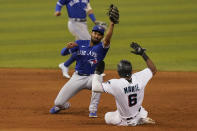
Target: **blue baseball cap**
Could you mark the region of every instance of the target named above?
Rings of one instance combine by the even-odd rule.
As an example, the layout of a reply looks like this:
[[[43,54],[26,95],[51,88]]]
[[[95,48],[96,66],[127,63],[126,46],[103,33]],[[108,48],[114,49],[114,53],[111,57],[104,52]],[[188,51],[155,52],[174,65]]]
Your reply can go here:
[[[92,30],[92,31],[97,32],[98,32],[103,35],[104,35],[105,30],[102,26],[98,25],[95,25]]]

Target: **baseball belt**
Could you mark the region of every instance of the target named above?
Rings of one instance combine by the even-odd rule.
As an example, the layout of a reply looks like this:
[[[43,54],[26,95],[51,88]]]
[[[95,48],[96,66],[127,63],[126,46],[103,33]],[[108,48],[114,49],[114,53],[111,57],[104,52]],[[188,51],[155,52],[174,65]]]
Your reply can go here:
[[[80,76],[90,76],[90,74],[86,74],[80,73],[77,71],[75,72]]]
[[[76,18],[69,18],[70,20],[78,22],[86,22],[87,20],[86,19]]]

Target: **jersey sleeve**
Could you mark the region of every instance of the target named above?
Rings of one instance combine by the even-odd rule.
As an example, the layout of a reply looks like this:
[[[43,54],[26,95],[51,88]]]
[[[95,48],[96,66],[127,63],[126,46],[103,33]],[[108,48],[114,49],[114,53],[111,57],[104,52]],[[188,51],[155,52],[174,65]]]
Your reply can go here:
[[[137,77],[137,78],[142,86],[143,87],[145,87],[150,79],[151,79],[153,75],[151,70],[149,68],[145,68],[145,69],[139,72],[133,74]]]
[[[65,48],[64,47],[61,51],[61,55],[64,56],[70,54],[69,49]]]
[[[79,45],[69,49],[70,54],[72,54],[76,52],[78,50],[79,50],[80,43],[79,40],[77,40],[74,42],[78,44]]]
[[[69,54],[73,54],[74,53],[79,49],[79,44],[80,44],[78,40],[76,41],[75,41],[78,45],[78,46],[72,47],[74,48],[66,49],[68,48],[63,48],[61,51],[61,55],[64,56]]]
[[[110,44],[106,47],[105,48],[103,41],[102,43],[102,47],[105,49],[109,49],[110,48]]]
[[[70,1],[68,0],[59,0],[58,3],[62,6],[68,3]]]
[[[59,0],[56,4],[56,6],[55,11],[59,11],[60,12],[62,8],[62,6],[63,6],[68,3],[68,0]]]
[[[109,49],[110,48],[105,48],[103,45],[103,43],[99,45],[99,49],[102,53],[102,58],[104,58],[100,60],[103,60],[104,59]]]
[[[103,83],[102,84],[102,85],[104,92],[114,95],[114,90],[113,92],[114,85],[114,83],[115,85],[114,80],[108,80],[107,82]]]

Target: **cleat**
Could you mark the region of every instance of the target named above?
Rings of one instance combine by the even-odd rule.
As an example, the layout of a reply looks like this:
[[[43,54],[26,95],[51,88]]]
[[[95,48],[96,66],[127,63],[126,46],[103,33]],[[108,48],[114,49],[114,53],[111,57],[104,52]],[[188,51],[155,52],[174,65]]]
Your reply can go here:
[[[62,64],[59,64],[59,68],[62,69],[63,76],[67,78],[70,78],[70,75],[68,73],[69,70],[68,67],[64,66],[64,63],[60,63]]]
[[[142,124],[155,124],[155,121],[152,119],[148,117],[144,118],[141,118],[139,123]]]
[[[56,114],[62,110],[69,109],[71,105],[69,102],[66,102],[63,107],[61,107],[55,106],[50,109],[50,113],[52,114]]]
[[[67,101],[64,105],[63,110],[68,109],[70,108],[71,104],[68,102]]]
[[[51,108],[50,111],[51,114],[57,114],[61,109],[59,107],[55,106]]]
[[[103,76],[103,77],[107,75],[104,73],[102,73],[101,76]]]
[[[90,118],[94,118],[98,117],[96,113],[97,112],[90,112],[89,115]]]

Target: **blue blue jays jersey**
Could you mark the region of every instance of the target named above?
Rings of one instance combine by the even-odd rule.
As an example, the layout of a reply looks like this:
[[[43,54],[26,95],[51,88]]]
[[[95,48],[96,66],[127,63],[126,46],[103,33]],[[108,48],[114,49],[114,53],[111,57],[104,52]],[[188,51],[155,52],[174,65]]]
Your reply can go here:
[[[89,0],[59,0],[56,5],[56,11],[61,11],[62,6],[66,5],[67,9],[67,11],[69,18],[78,18],[85,19],[87,15],[86,14],[86,10],[85,10],[87,7],[88,2],[89,4]]]
[[[61,53],[62,55],[66,55],[70,53],[76,52],[77,53],[76,62],[75,70],[80,73],[83,74],[94,74],[95,69],[99,61],[102,61],[105,57],[107,53],[109,48],[105,48],[104,49],[103,44],[101,41],[99,44],[92,46],[90,46],[90,40],[78,40],[75,42],[79,45],[75,47],[70,49],[63,48]]]

